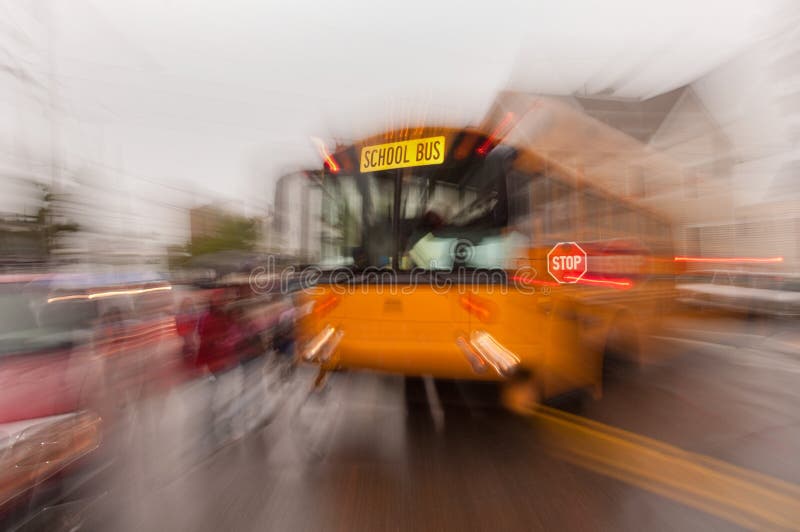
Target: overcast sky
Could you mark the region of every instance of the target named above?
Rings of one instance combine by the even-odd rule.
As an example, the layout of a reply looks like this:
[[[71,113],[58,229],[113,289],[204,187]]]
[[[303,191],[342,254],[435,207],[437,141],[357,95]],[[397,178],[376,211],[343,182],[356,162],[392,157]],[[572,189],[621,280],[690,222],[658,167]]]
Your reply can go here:
[[[761,0],[644,2],[639,0],[581,2],[405,0],[397,3],[368,0],[285,1],[115,0],[40,0],[39,18],[53,34],[55,93],[64,114],[60,128],[66,160],[93,165],[98,174],[114,173],[112,186],[167,202],[203,201],[209,191],[258,210],[271,200],[273,179],[285,170],[320,163],[309,137],[351,138],[402,123],[423,120],[461,124],[478,122],[498,89],[508,88],[555,93],[614,91],[618,96],[647,97],[689,82],[729,59],[760,36],[779,3]],[[194,196],[181,192],[197,188]],[[6,0],[6,6],[22,2]]]

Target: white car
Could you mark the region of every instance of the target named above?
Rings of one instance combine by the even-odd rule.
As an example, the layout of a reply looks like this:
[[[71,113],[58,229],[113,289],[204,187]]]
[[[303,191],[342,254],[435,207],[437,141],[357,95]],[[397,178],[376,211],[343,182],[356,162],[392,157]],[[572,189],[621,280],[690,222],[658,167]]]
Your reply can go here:
[[[746,272],[718,270],[709,272],[697,272],[696,281],[681,283],[675,286],[679,293],[679,301],[690,306],[701,308],[713,308],[751,314],[758,314],[789,317],[800,316],[800,275],[757,272]]]

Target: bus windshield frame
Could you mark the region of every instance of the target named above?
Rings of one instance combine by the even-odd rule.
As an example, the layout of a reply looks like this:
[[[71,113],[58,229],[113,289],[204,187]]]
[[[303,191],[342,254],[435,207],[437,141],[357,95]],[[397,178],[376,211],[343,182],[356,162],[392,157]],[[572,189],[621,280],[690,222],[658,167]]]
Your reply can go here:
[[[454,242],[478,243],[487,237],[497,237],[507,223],[507,205],[506,176],[517,152],[505,146],[499,146],[485,156],[474,156],[461,161],[446,161],[441,165],[362,172],[323,173],[317,183],[322,193],[322,221],[323,255],[319,263],[346,265],[357,272],[369,267],[386,268],[401,272],[413,269],[436,270],[449,270],[460,262],[452,256]],[[436,248],[435,257],[428,261],[413,253],[417,243],[419,247]],[[476,266],[465,263],[459,265],[469,268]]]

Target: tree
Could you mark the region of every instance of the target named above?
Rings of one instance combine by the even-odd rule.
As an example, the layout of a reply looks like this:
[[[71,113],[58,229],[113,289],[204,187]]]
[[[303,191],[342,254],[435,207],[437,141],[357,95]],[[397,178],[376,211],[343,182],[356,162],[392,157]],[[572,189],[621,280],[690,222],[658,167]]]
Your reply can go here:
[[[80,230],[80,226],[76,223],[67,220],[64,208],[67,201],[65,197],[54,193],[48,185],[42,184],[38,184],[41,194],[41,205],[37,213],[35,222],[42,237],[46,253],[49,255],[56,245],[58,237],[65,232],[76,232]]]
[[[222,215],[217,227],[213,234],[193,237],[187,248],[188,253],[193,257],[206,254],[229,250],[254,251],[259,234],[258,219],[241,217],[230,215]]]

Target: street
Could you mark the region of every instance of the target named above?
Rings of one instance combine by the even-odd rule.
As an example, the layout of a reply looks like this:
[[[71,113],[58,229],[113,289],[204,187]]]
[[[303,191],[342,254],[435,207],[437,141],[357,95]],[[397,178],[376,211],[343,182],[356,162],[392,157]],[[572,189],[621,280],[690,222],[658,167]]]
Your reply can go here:
[[[189,2],[125,0],[0,1],[0,211],[0,532],[435,531],[800,530],[800,2],[765,0],[727,2],[401,2]]]
[[[271,391],[281,396],[270,423],[217,449],[201,444],[201,416],[205,384],[196,382],[175,391],[158,405],[143,406],[135,423],[148,424],[146,441],[137,441],[133,430],[125,464],[118,464],[107,494],[96,503],[90,530],[548,530],[552,529],[679,530],[774,526],[780,515],[794,515],[793,484],[800,484],[800,466],[793,451],[800,447],[800,340],[791,322],[745,322],[728,318],[674,319],[668,334],[658,340],[664,356],[652,367],[612,367],[601,401],[566,399],[551,405],[596,422],[585,442],[600,441],[605,426],[624,430],[625,456],[634,462],[637,453],[652,453],[655,445],[666,445],[642,463],[654,464],[667,455],[672,464],[656,473],[616,475],[614,467],[597,468],[588,459],[572,460],[564,448],[553,449],[552,415],[517,417],[493,407],[489,390],[473,385],[424,380],[407,402],[402,377],[357,373],[334,374],[320,400],[303,401],[313,373],[301,369],[290,379],[272,384]],[[719,481],[770,495],[776,507],[748,512],[732,490],[712,504],[703,502],[702,479],[693,486],[668,478],[699,461],[711,468],[725,468]],[[640,443],[638,437],[652,438],[660,444]],[[716,461],[741,468],[730,471]],[[729,510],[744,507],[740,515]]]

